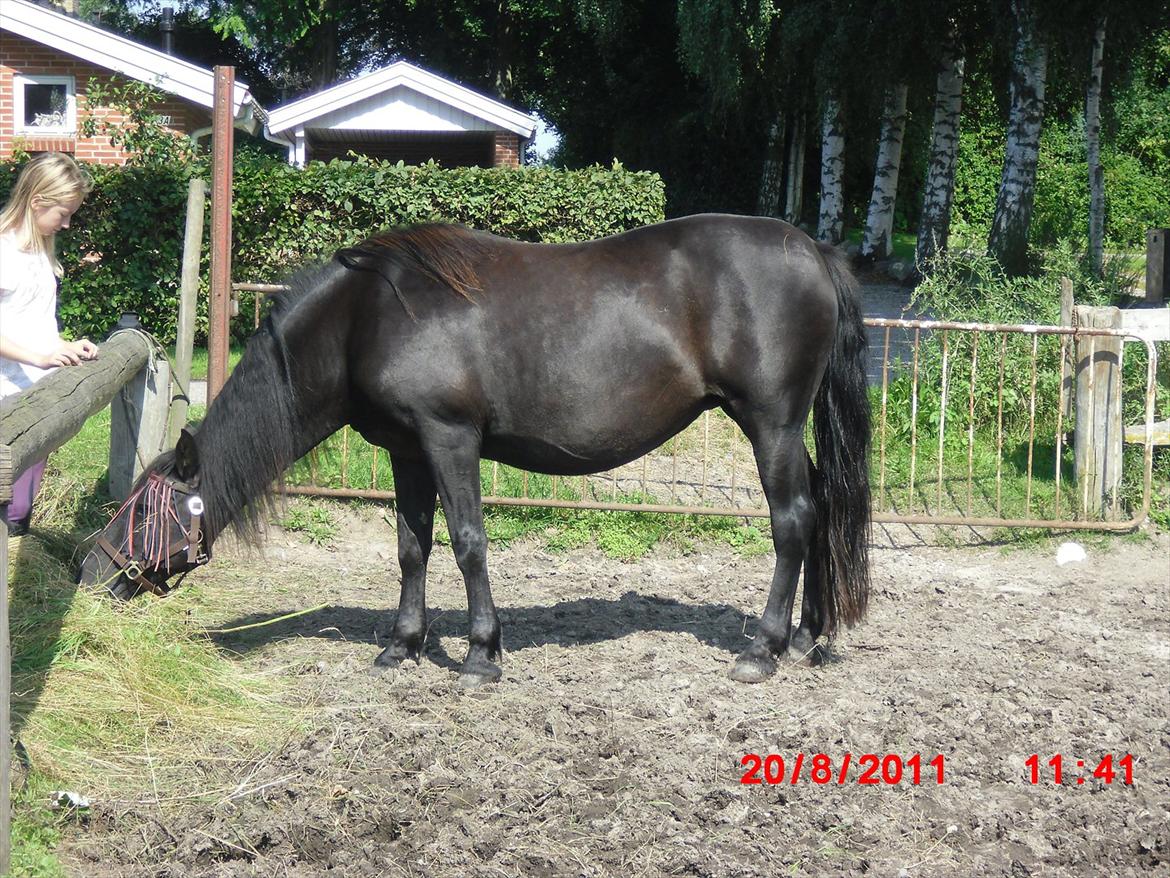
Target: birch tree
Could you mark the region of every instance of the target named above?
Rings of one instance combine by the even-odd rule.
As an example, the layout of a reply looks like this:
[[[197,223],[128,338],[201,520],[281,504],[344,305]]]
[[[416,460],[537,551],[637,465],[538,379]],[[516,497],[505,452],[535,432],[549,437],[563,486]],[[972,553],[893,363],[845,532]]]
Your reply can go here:
[[[798,224],[802,211],[803,182],[805,149],[805,126],[804,113],[798,110],[794,115],[788,152],[785,208],[784,219],[793,224]]]
[[[893,222],[906,118],[907,85],[899,82],[889,89],[885,99],[872,194],[867,213],[866,226],[860,252],[861,256],[867,258],[887,258],[892,251]]]
[[[916,264],[921,267],[927,265],[936,253],[942,252],[947,246],[954,186],[955,163],[958,151],[965,62],[952,32],[944,49],[937,78],[930,152],[916,250]]]
[[[1106,30],[1106,18],[1103,14],[1095,28],[1092,43],[1090,73],[1086,102],[1085,125],[1090,198],[1088,239],[1091,270],[1098,276],[1102,273],[1104,242],[1105,202],[1105,187],[1100,148],[1100,135],[1101,127],[1100,106],[1103,72],[1103,59]]]
[[[785,115],[781,111],[770,126],[760,183],[756,214],[760,216],[775,216],[779,215],[783,173],[782,153],[785,139]]]
[[[845,207],[843,185],[845,161],[845,143],[844,120],[840,101],[834,94],[826,96],[822,119],[822,140],[820,190],[820,206],[817,229],[817,239],[832,244],[839,244],[843,237]]]
[[[1028,236],[1033,210],[1040,135],[1044,118],[1048,51],[1045,40],[1039,29],[1032,0],[1012,0],[1015,35],[1010,83],[1010,107],[1004,163],[989,240],[989,251],[1010,274],[1021,274],[1026,269]]]

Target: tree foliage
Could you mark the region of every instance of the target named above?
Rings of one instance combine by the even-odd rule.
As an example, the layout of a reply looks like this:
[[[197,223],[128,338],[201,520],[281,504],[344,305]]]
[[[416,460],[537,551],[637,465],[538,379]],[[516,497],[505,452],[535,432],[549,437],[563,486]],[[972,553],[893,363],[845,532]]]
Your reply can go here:
[[[292,0],[189,0],[180,12],[179,52],[202,64],[232,63],[266,106],[294,98],[331,76],[338,80],[402,57],[542,115],[562,134],[555,162],[571,168],[621,161],[628,167],[656,171],[666,183],[668,214],[707,210],[754,212],[769,130],[779,114],[798,113],[815,124],[827,93],[841,102],[847,127],[844,186],[848,225],[860,225],[872,186],[882,97],[895,80],[909,84],[908,117],[896,212],[898,228],[916,228],[928,150],[936,65],[947,32],[955,26],[966,55],[967,79],[955,197],[955,231],[971,235],[986,228],[1002,165],[1011,49],[1010,0],[463,0]],[[1066,217],[1079,201],[1077,126],[1083,115],[1091,27],[1102,10],[1110,15],[1103,102],[1103,153],[1107,183],[1107,234],[1111,243],[1136,247],[1147,223],[1165,223],[1170,157],[1170,39],[1163,23],[1170,13],[1166,0],[1033,0],[1050,57],[1046,117],[1037,182],[1035,244],[1055,235],[1084,234]],[[158,1],[83,0],[83,9],[152,43],[157,30]],[[816,217],[818,174],[805,173],[805,220]],[[808,137],[806,167],[818,167],[819,138]]]

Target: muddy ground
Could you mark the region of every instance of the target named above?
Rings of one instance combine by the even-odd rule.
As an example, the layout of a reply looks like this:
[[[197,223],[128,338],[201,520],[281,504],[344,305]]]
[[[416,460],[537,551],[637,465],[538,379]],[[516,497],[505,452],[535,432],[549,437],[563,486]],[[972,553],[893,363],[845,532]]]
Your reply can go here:
[[[834,662],[818,669],[788,666],[764,685],[735,685],[725,673],[752,633],[765,600],[771,557],[743,558],[728,547],[664,548],[637,562],[612,561],[593,548],[551,555],[534,539],[491,550],[489,562],[507,651],[500,685],[464,693],[453,684],[466,644],[465,597],[449,548],[436,547],[427,595],[433,623],[423,663],[386,676],[369,673],[397,601],[395,536],[376,507],[338,507],[343,527],[330,548],[278,530],[261,558],[221,551],[213,565],[194,574],[207,586],[236,589],[239,611],[216,621],[243,625],[329,601],[330,607],[277,625],[220,637],[242,662],[289,675],[299,699],[318,705],[309,728],[249,764],[204,765],[192,788],[232,790],[224,795],[153,803],[147,789],[118,803],[95,803],[89,824],[69,829],[61,855],[77,876],[694,876],[1029,876],[1170,874],[1170,537],[1090,542],[1086,562],[1057,567],[1054,542],[1023,549],[984,544],[939,548],[908,529],[875,532],[873,597],[868,621],[836,639]],[[921,756],[920,784],[859,784],[857,760],[863,754]],[[751,753],[785,758],[785,782],[744,786],[742,758]],[[1133,785],[1092,777],[1090,771],[1107,753],[1117,760],[1133,755]],[[808,776],[814,753],[831,759],[833,782],[815,785]],[[1055,786],[1047,759],[1063,755],[1065,783]],[[1025,760],[1039,753],[1042,782],[1032,786]],[[798,784],[790,781],[797,754],[807,754]],[[843,784],[837,782],[846,753],[853,761]],[[943,755],[943,783],[928,761]]]

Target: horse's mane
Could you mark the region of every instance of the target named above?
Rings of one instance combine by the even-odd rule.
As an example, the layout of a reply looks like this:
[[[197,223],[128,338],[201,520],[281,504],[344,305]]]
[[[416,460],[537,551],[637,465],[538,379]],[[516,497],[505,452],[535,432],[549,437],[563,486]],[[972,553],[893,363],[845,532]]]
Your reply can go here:
[[[248,342],[246,351],[205,420],[191,428],[200,456],[200,492],[204,500],[206,528],[215,537],[231,524],[237,537],[250,544],[259,544],[265,513],[273,511],[285,471],[298,457],[292,425],[297,408],[296,392],[290,380],[288,354],[280,327],[284,309],[268,316]],[[177,470],[174,449],[160,456],[151,468],[167,476]]]
[[[244,542],[258,543],[265,511],[272,508],[284,472],[301,454],[290,426],[302,417],[291,378],[289,354],[285,341],[284,324],[302,298],[321,286],[336,268],[328,265],[301,270],[287,280],[287,289],[269,299],[269,312],[253,337],[228,383],[194,434],[201,459],[202,492],[206,506],[205,522],[214,535],[230,525]],[[412,318],[413,313],[387,270],[390,264],[411,269],[467,298],[480,289],[474,262],[489,251],[484,239],[468,228],[454,225],[431,224],[382,232],[353,247],[338,252],[337,259],[345,267],[376,272],[389,282]],[[173,450],[157,460],[154,468],[168,475],[176,468]],[[250,428],[241,431],[238,425],[247,423]]]
[[[348,269],[376,272],[388,282],[408,313],[414,316],[396,281],[387,269],[391,265],[414,271],[470,301],[473,293],[482,290],[475,265],[490,251],[482,236],[464,226],[448,224],[425,224],[416,226],[387,230],[371,236],[356,246],[337,250],[336,259]]]

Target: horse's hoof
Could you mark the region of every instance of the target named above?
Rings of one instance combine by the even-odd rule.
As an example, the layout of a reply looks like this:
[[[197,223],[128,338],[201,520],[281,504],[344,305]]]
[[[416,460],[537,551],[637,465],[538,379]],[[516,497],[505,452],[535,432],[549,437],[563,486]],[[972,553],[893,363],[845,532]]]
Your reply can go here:
[[[502,677],[502,670],[497,666],[485,660],[471,664],[465,663],[461,669],[457,681],[457,686],[461,689],[469,690],[488,684],[498,682]]]
[[[776,663],[770,659],[765,660],[755,656],[739,656],[729,673],[729,677],[734,681],[744,683],[758,683],[766,680],[776,673]]]
[[[808,634],[799,630],[793,635],[786,654],[786,658],[789,663],[796,665],[805,665],[811,667],[817,667],[827,662],[829,657],[827,646],[815,640]]]
[[[418,649],[393,644],[384,649],[374,661],[374,671],[379,672],[396,669],[400,667],[405,660],[412,660],[418,664],[420,654]]]

